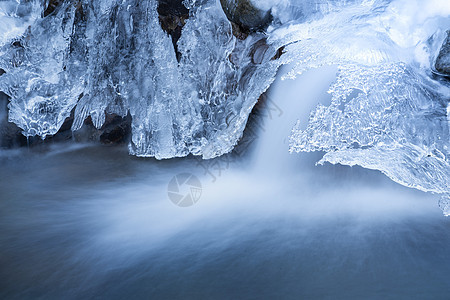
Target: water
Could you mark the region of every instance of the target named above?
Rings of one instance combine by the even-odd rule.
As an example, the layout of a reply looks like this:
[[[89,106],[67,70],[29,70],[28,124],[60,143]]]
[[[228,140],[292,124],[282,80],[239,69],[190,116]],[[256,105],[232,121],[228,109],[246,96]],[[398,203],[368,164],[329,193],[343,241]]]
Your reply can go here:
[[[292,80],[278,80],[269,91],[265,100],[267,103],[264,107],[267,112],[262,114],[263,118],[257,124],[259,131],[257,144],[254,150],[253,159],[257,173],[273,174],[273,172],[281,173],[287,176],[295,175],[299,168],[295,164],[302,161],[301,156],[289,154],[289,138],[294,124],[296,124],[297,120],[301,120],[302,125],[306,127],[310,113],[318,103],[325,105],[330,105],[330,95],[326,92],[329,86],[336,78],[337,66],[327,66],[321,68],[310,70],[306,76]],[[282,68],[278,74],[281,79],[290,69],[290,65],[285,68]]]
[[[313,165],[323,154],[313,153],[278,156],[286,147],[284,132],[291,127],[285,124],[295,115],[305,122],[309,112],[319,101],[327,102],[327,81],[332,81],[335,70],[331,67],[307,73],[295,81],[276,82],[268,96],[284,113],[279,117],[271,117],[265,121],[252,150],[234,158],[203,162],[193,158],[162,161],[129,157],[126,148],[67,144],[49,145],[45,148],[2,151],[0,161],[0,299],[134,299],[138,298],[165,299],[362,299],[447,299],[450,291],[448,255],[450,251],[450,219],[442,216],[434,195],[408,189],[394,183],[380,173],[355,167]],[[195,205],[187,208],[179,208],[170,201],[167,193],[168,183],[176,175],[183,172],[191,173],[199,178],[202,184],[202,196]],[[285,93],[298,94],[298,105],[284,110]],[[311,92],[305,95],[297,91],[309,85]]]

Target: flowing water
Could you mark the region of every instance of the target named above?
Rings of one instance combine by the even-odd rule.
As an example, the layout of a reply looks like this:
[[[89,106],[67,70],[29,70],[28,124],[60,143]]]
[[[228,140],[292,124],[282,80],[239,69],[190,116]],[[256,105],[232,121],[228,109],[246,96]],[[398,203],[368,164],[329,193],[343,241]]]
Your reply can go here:
[[[406,188],[393,182],[379,172],[337,165],[314,166],[322,153],[287,154],[287,138],[292,126],[291,119],[306,123],[309,112],[318,102],[325,104],[330,99],[326,91],[336,72],[333,66],[306,73],[294,81],[277,81],[268,94],[268,99],[276,108],[261,121],[253,146],[246,152],[209,161],[192,158],[161,161],[129,157],[125,148],[89,145],[61,144],[38,148],[1,151],[0,189],[0,299],[333,299],[448,299],[450,291],[450,267],[448,258],[450,251],[450,219],[443,217],[433,195]],[[196,204],[189,207],[178,207],[169,200],[168,185],[172,178],[181,173],[193,174],[201,181],[201,195]],[[293,95],[299,101],[294,105],[284,106]]]

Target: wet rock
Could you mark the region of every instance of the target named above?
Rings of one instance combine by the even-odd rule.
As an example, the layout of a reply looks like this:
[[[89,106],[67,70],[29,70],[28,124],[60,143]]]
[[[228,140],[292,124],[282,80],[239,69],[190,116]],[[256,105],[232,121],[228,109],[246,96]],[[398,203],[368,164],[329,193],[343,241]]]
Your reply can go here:
[[[444,42],[439,53],[438,57],[436,58],[435,67],[436,71],[441,74],[448,76],[450,76],[450,30],[448,31],[447,32],[447,37]]]
[[[276,60],[280,58],[285,52],[284,51],[285,47],[283,46],[278,49],[277,50],[275,54],[271,59],[272,60]]]
[[[282,47],[276,50],[271,46],[267,44],[267,42],[266,38],[263,38],[255,43],[252,47],[250,54],[252,63],[256,65],[268,62],[270,60],[275,60],[280,58],[283,53],[284,47]]]
[[[220,0],[223,10],[229,21],[239,26],[239,28],[232,28],[234,29],[238,29],[238,36],[246,33],[263,29],[268,26],[272,19],[270,11],[264,11],[255,7],[250,0]]]
[[[251,53],[252,61],[255,64],[260,64],[264,62],[264,61],[268,59],[266,57],[268,52],[270,52],[270,46],[267,44],[265,39],[263,39],[259,41],[254,45]]]

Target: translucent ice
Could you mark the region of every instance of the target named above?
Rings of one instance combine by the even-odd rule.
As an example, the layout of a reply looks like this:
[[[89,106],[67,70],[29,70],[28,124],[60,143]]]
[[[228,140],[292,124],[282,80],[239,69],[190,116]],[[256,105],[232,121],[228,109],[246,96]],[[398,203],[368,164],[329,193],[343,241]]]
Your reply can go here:
[[[193,154],[211,158],[231,151],[242,134],[249,114],[258,98],[268,87],[273,80],[280,62],[270,59],[276,55],[277,49],[266,43],[266,34],[255,33],[242,40],[236,39],[232,33],[232,27],[216,1],[192,1],[186,4],[190,9],[190,17],[183,29],[178,45],[181,58],[178,62],[172,40],[163,30],[159,23],[156,0],[98,1],[85,1],[74,3],[68,2],[61,5],[50,15],[37,18],[25,32],[14,38],[14,43],[9,37],[10,33],[2,37],[0,60],[0,67],[7,73],[0,77],[0,89],[11,97],[9,120],[17,124],[26,136],[38,135],[44,137],[55,134],[69,115],[74,112],[73,131],[81,128],[86,117],[90,117],[98,129],[105,123],[105,112],[124,116],[130,114],[132,118],[132,140],[129,147],[130,153],[139,156],[153,156],[159,158],[168,158]]]
[[[49,1],[0,1],[0,66],[6,73],[0,76],[0,89],[10,96],[9,120],[17,124],[26,136],[38,135],[44,138],[57,132],[67,117],[74,115],[73,130],[78,130],[88,116],[98,129],[105,123],[105,113],[123,116],[130,114],[132,119],[132,136],[129,153],[139,156],[151,156],[161,159],[193,154],[211,158],[231,151],[241,137],[249,115],[259,96],[268,88],[281,64],[291,64],[292,70],[285,78],[294,77],[306,70],[326,65],[338,65],[336,82],[329,89],[333,99],[328,107],[320,105],[313,111],[308,126],[295,126],[291,138],[291,151],[327,151],[322,161],[354,165],[380,170],[397,182],[426,191],[449,192],[450,172],[449,151],[449,83],[431,74],[450,25],[450,8],[446,0],[339,0],[333,1],[297,0],[251,1],[259,8],[270,11],[273,20],[265,31],[237,34],[223,12],[218,0],[185,0],[184,4],[190,11],[177,44],[178,58],[170,38],[160,26],[156,0],[104,0],[94,1],[82,0],[77,2],[63,1],[52,13],[44,14]]]
[[[82,85],[77,79],[77,74],[73,74],[71,64],[70,51],[72,30],[75,16],[75,9],[73,5],[66,4],[62,6],[58,13],[43,19],[37,19],[32,26],[28,27],[20,38],[4,45],[0,51],[0,68],[7,72],[0,77],[0,89],[11,97],[11,102],[9,106],[9,120],[23,129],[24,136],[40,135],[43,139],[47,135],[56,133],[77,102],[78,97],[82,92]]]
[[[431,65],[437,41],[449,23],[441,17],[448,17],[445,9],[439,13],[432,9],[429,18],[421,16],[416,19],[421,23],[412,24],[405,32],[404,23],[410,22],[410,6],[405,13],[406,4],[401,2],[377,1],[363,1],[359,4],[340,8],[318,20],[292,26],[283,35],[293,43],[286,48],[288,55],[295,65],[289,76],[293,77],[305,70],[327,64],[337,64],[339,68],[336,81],[328,90],[333,99],[328,107],[320,105],[313,111],[306,129],[302,130],[301,124],[296,124],[291,137],[291,151],[327,151],[320,163],[327,162],[361,166],[372,169],[380,170],[396,182],[422,190],[443,193],[450,191],[450,143],[448,109],[450,91],[445,81],[431,79]],[[421,3],[412,10],[420,11]],[[429,4],[422,4],[426,12]]]

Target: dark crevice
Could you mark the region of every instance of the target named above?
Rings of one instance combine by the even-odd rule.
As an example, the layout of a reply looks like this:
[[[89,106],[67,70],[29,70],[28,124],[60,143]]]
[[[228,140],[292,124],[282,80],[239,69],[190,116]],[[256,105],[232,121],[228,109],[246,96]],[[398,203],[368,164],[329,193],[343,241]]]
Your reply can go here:
[[[177,60],[180,62],[181,54],[178,50],[177,43],[181,36],[181,32],[186,20],[189,18],[189,10],[183,5],[181,0],[158,0],[158,9],[159,19],[162,29],[171,36],[173,45],[176,53]]]
[[[43,17],[46,17],[54,12],[58,6],[59,6],[65,1],[63,0],[49,0],[49,2],[46,8],[43,13]]]
[[[45,139],[48,140],[55,140],[59,141],[64,140],[74,139],[79,142],[99,142],[103,144],[117,144],[128,143],[131,137],[131,116],[128,114],[127,116],[123,117],[116,114],[106,114],[104,125],[99,129],[95,128],[95,127],[90,116],[84,120],[82,128],[76,131],[72,132],[72,125],[74,121],[74,117],[75,107],[71,112],[71,114],[65,121],[56,134]]]
[[[277,51],[275,55],[271,60],[276,60],[280,58],[285,52],[284,51],[285,47],[283,46],[281,47],[277,50]]]
[[[23,47],[20,40],[18,40],[14,41],[11,45],[14,47],[21,48],[23,48]]]

